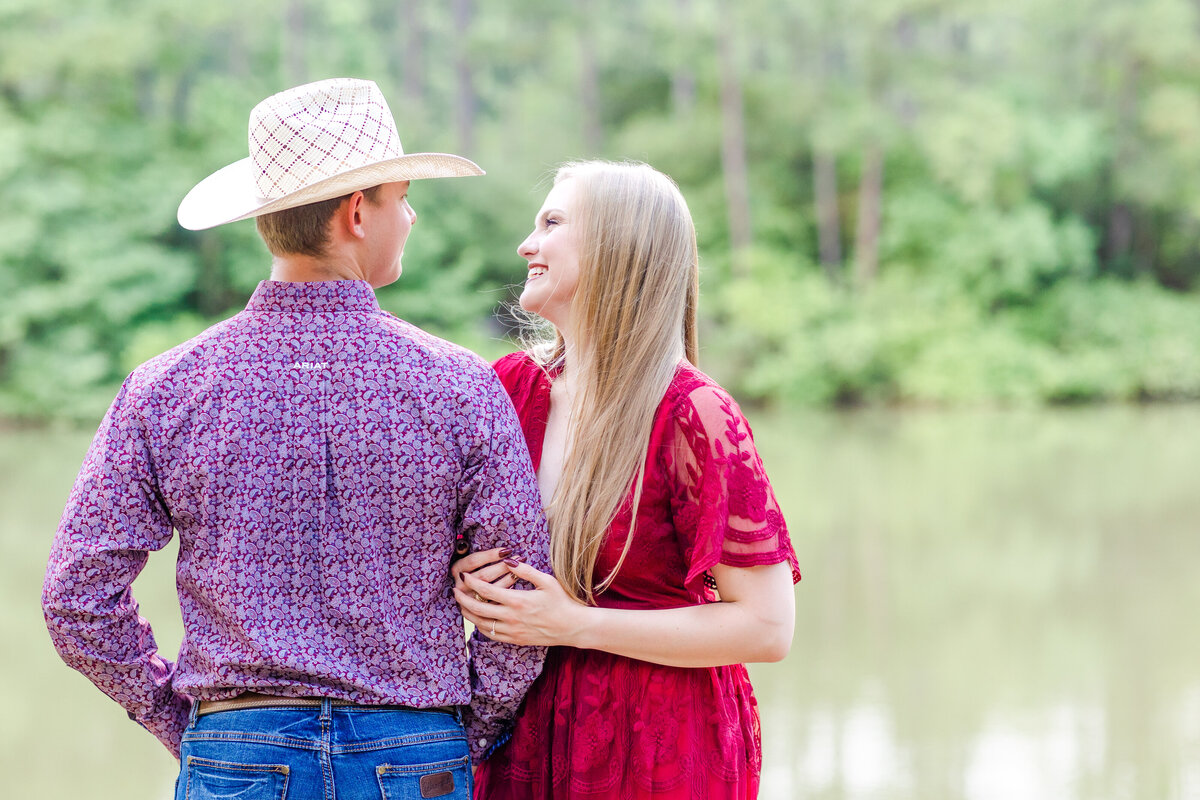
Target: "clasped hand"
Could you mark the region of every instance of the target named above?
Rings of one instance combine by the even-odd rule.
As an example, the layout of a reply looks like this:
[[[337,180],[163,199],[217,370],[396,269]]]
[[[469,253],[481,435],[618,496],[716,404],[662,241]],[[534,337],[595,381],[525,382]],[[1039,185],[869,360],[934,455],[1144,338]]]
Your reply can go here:
[[[519,645],[578,645],[578,635],[584,629],[589,608],[571,598],[553,576],[507,557],[508,551],[499,548],[470,554],[456,562],[451,570],[454,581],[454,595],[465,619],[471,622],[480,634],[492,640]],[[533,585],[530,591],[512,588],[519,579]]]

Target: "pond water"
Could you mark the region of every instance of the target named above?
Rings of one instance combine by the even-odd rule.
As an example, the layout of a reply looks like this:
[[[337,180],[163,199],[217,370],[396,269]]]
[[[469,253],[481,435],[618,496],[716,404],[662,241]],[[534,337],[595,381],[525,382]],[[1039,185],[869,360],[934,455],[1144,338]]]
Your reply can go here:
[[[751,667],[762,714],[765,761],[762,797],[873,800],[1192,800],[1200,797],[1200,636],[1196,636],[1200,565],[1200,407],[1185,406],[1058,411],[873,412],[844,415],[751,413],[758,442],[782,503],[805,576],[797,591],[797,626],[792,652],[782,663]],[[0,431],[0,615],[4,645],[0,661],[0,794],[6,797],[170,798],[176,765],[163,748],[85,680],[58,662],[45,632],[37,599],[50,539],[88,440],[88,432]],[[165,653],[177,650],[180,638],[170,550],[154,556],[134,589]]]

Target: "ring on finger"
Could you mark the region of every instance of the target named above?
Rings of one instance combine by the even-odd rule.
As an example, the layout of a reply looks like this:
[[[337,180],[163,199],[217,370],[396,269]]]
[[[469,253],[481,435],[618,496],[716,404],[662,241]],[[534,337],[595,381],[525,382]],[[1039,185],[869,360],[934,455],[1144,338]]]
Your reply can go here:
[[[496,620],[493,620],[491,626],[490,635],[494,636],[496,632]]]

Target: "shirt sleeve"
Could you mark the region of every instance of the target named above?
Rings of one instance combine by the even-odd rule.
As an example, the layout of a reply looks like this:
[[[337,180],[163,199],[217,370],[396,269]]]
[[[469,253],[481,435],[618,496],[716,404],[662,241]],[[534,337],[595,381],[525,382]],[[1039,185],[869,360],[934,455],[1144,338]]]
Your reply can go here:
[[[146,563],[149,551],[162,549],[174,535],[171,521],[157,488],[144,428],[131,406],[127,380],[105,417],[91,445],[72,490],[52,545],[41,601],[50,636],[61,658],[121,705],[132,718],[155,735],[176,757],[190,710],[190,700],[171,690],[175,664],[159,655],[150,624],[141,617],[130,587]]]
[[[717,386],[703,386],[694,390],[681,402],[675,420],[673,456],[673,516],[684,547],[687,564],[686,586],[697,594],[704,594],[710,569],[718,563],[740,568],[788,562],[794,582],[801,580],[798,565],[782,513],[753,440],[749,425],[734,400]]]
[[[542,571],[548,571],[549,538],[536,480],[518,418],[496,375],[489,370],[490,378],[483,403],[487,419],[460,492],[461,524],[475,551],[508,546],[517,558]],[[529,686],[542,670],[546,647],[526,647],[494,642],[474,631],[469,642],[471,679],[473,697],[464,719],[472,756],[478,763],[496,740],[507,731]]]

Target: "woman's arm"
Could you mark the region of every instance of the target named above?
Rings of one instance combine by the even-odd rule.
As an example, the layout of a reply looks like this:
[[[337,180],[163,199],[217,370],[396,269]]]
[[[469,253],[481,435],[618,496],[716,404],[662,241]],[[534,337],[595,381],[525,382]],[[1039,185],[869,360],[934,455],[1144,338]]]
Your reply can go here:
[[[791,568],[786,561],[775,565],[739,568],[717,565],[712,571],[722,601],[705,605],[661,610],[608,609],[583,605],[571,599],[552,576],[510,559],[502,562],[514,578],[527,581],[535,587],[530,591],[503,588],[504,581],[495,584],[462,570],[454,591],[464,615],[482,635],[500,641],[523,645],[562,645],[599,650],[659,664],[682,667],[708,667],[738,663],[782,660],[790,648],[794,625],[794,599]]]

